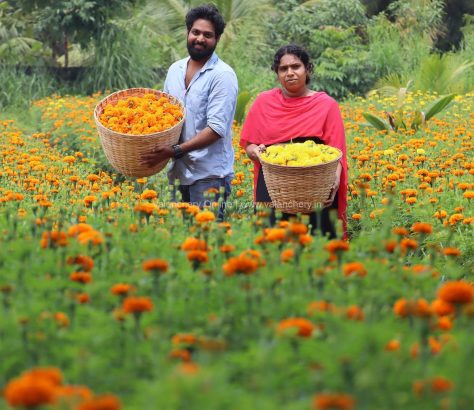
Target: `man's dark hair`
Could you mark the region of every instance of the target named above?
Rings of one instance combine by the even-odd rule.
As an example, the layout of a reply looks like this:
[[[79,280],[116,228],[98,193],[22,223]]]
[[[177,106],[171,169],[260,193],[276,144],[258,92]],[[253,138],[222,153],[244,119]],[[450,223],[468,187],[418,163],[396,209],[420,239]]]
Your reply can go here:
[[[278,73],[278,68],[280,64],[281,58],[285,55],[290,54],[295,56],[301,60],[305,67],[308,73],[306,80],[306,84],[310,84],[309,83],[311,79],[310,76],[313,72],[314,65],[310,60],[308,52],[302,47],[298,45],[294,44],[289,44],[281,47],[277,51],[274,56],[274,60],[271,69],[276,73]]]
[[[190,31],[195,21],[199,19],[203,19],[209,21],[213,24],[215,32],[216,37],[219,38],[224,31],[225,26],[225,22],[223,16],[219,12],[216,6],[209,4],[204,5],[200,6],[190,9],[188,12],[185,19],[188,32]]]

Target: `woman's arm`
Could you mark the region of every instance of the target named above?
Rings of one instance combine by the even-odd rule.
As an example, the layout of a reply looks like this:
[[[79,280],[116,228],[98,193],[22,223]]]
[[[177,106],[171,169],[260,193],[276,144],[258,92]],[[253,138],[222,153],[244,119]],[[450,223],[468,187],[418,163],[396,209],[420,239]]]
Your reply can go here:
[[[327,207],[331,205],[339,188],[340,184],[340,180],[342,171],[342,165],[339,161],[338,166],[336,172],[336,178],[330,192],[329,197],[324,203],[324,207]]]

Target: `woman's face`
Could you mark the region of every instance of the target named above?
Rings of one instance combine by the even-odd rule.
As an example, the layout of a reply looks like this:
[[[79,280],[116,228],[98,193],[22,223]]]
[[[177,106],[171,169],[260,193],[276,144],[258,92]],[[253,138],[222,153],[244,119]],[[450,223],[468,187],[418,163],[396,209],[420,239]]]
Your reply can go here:
[[[306,88],[306,81],[308,73],[302,61],[296,56],[292,54],[284,54],[281,59],[277,71],[278,78],[282,86],[291,94],[297,94]]]

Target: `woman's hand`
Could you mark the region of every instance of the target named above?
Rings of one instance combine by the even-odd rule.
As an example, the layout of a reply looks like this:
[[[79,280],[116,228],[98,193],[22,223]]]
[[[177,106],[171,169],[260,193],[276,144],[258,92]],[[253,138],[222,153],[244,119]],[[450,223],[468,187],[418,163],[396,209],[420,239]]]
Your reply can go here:
[[[259,162],[260,160],[260,155],[266,150],[266,146],[263,144],[258,145],[256,144],[249,144],[246,148],[246,152],[248,156],[252,161]]]
[[[333,202],[335,198],[335,196],[339,188],[342,169],[342,167],[341,163],[339,163],[336,172],[336,178],[334,183],[329,194],[329,196],[327,200],[323,203],[323,207],[325,208],[330,206]]]

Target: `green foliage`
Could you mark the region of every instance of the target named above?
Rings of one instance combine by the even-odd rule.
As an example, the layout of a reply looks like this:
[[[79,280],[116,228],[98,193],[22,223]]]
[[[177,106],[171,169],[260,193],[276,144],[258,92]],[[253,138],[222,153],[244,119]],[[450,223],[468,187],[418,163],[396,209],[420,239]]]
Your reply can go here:
[[[59,86],[50,74],[46,68],[37,67],[32,69],[30,73],[26,72],[24,67],[17,68],[11,65],[6,65],[0,64],[0,82],[2,85],[0,89],[0,109],[12,108],[23,109],[27,109],[34,100],[42,98],[58,91]]]
[[[465,74],[473,71],[474,65],[474,61],[460,61],[460,56],[450,53],[442,55],[434,54],[423,59],[417,72],[417,76],[415,82],[415,88],[421,91],[432,91],[440,93],[453,92],[457,92],[461,93],[469,91],[472,85]]]
[[[133,27],[124,27],[113,24],[109,24],[107,28],[103,30],[95,45],[94,55],[94,59],[90,64],[89,68],[79,82],[80,92],[85,93],[92,93],[99,90],[103,91],[108,90],[113,91],[133,87],[150,87],[158,81],[157,75],[149,63],[148,54],[151,50],[146,42],[141,39],[140,28],[136,28],[135,32]]]

